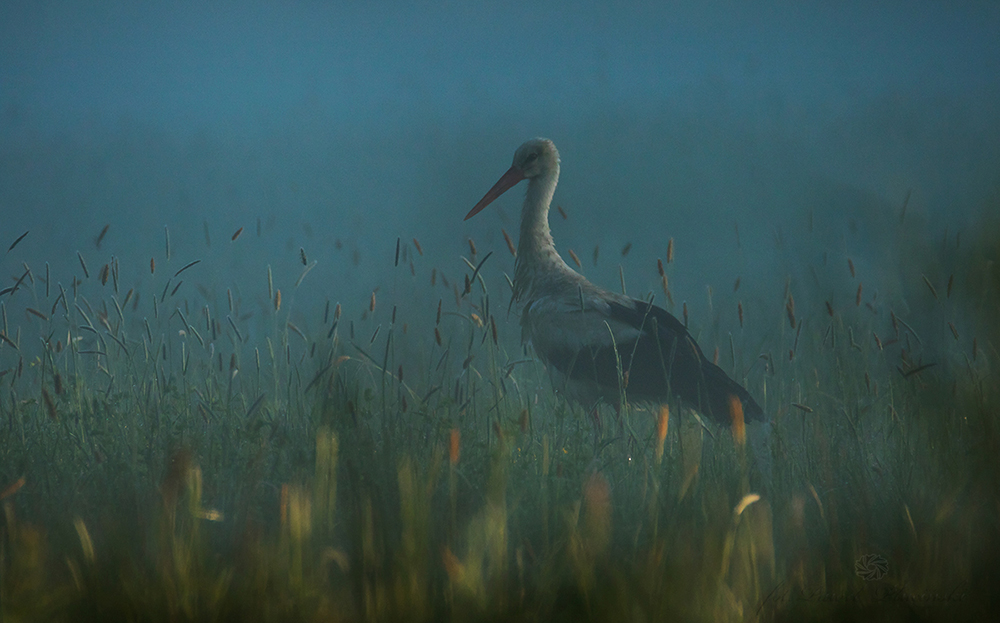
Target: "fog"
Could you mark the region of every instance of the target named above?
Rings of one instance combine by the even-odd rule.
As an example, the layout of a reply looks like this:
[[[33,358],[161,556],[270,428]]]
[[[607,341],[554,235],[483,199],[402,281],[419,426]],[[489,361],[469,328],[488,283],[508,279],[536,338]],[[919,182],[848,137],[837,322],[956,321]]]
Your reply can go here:
[[[677,258],[670,276],[675,302],[689,301],[694,318],[710,313],[706,285],[715,288],[717,306],[747,299],[748,321],[765,340],[788,284],[801,283],[804,298],[812,293],[805,266],[836,265],[815,293],[819,301],[847,279],[845,256],[881,291],[901,297],[910,240],[894,230],[903,213],[926,244],[968,229],[997,204],[1000,163],[1000,7],[996,2],[768,3],[631,3],[628,8],[582,2],[474,3],[132,3],[5,3],[0,12],[0,200],[5,246],[26,230],[31,234],[0,262],[4,282],[17,281],[24,262],[38,273],[45,262],[64,284],[80,270],[76,250],[100,267],[109,253],[120,258],[127,285],[142,286],[151,256],[161,262],[166,226],[173,244],[170,272],[197,258],[205,263],[190,275],[213,297],[238,280],[251,300],[265,297],[264,266],[273,266],[276,281],[290,285],[301,271],[299,247],[317,264],[299,297],[309,303],[331,299],[360,314],[372,289],[394,287],[393,248],[401,238],[422,285],[433,266],[455,278],[464,271],[469,238],[494,255],[482,272],[497,289],[512,266],[500,229],[516,234],[520,192],[511,192],[477,218],[463,223],[462,217],[508,166],[515,147],[534,135],[553,139],[563,155],[557,199],[569,218],[552,217],[559,251],[576,250],[590,279],[617,290],[620,264],[632,295],[658,290],[655,262],[674,238]],[[731,313],[717,321],[730,331],[737,321]],[[411,239],[420,240],[426,256],[414,255]],[[110,224],[99,251],[94,238]],[[737,276],[745,289],[732,294]]]

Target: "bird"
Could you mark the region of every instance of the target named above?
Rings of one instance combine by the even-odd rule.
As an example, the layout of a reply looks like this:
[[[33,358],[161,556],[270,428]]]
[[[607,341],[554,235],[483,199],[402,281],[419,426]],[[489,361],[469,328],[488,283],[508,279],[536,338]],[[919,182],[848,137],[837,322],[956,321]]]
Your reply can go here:
[[[659,306],[599,287],[571,268],[556,250],[547,218],[560,173],[560,155],[551,139],[535,138],[523,143],[514,154],[512,166],[465,216],[467,221],[521,181],[528,181],[521,217],[513,283],[513,299],[521,308],[522,343],[530,343],[536,355],[548,368],[556,391],[585,406],[603,402],[618,406],[627,401],[666,404],[673,399],[720,424],[735,424],[737,402],[745,420],[764,420],[763,411],[747,390],[706,357],[682,321]]]

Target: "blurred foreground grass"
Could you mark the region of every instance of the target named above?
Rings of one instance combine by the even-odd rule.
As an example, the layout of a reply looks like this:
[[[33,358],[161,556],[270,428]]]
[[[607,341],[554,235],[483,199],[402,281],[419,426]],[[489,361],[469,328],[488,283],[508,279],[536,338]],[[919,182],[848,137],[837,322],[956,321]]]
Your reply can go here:
[[[309,267],[282,301],[268,271],[267,303],[246,314],[238,287],[184,299],[170,292],[184,268],[141,291],[121,292],[118,262],[74,276],[68,289],[24,266],[2,298],[0,364],[0,619],[7,621],[613,620],[617,621],[984,620],[995,615],[1000,574],[1000,398],[995,368],[1000,340],[1000,229],[992,222],[969,240],[901,277],[908,311],[852,291],[827,299],[789,288],[781,317],[767,321],[761,354],[736,352],[721,361],[745,379],[771,420],[740,433],[703,425],[675,405],[651,411],[638,406],[586,414],[553,395],[538,365],[527,359],[491,309],[485,280],[444,291],[445,311],[408,325],[404,298],[376,309],[376,295],[354,321],[329,304],[296,325],[289,309]],[[492,304],[505,309],[503,293]]]

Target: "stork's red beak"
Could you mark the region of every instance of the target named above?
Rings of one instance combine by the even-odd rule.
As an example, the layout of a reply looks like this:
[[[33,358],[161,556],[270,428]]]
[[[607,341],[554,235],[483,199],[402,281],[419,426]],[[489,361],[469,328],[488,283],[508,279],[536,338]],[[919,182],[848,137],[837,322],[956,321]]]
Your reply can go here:
[[[524,179],[524,175],[522,170],[513,165],[496,183],[472,209],[463,220],[467,220],[481,211],[501,195],[515,185]]]

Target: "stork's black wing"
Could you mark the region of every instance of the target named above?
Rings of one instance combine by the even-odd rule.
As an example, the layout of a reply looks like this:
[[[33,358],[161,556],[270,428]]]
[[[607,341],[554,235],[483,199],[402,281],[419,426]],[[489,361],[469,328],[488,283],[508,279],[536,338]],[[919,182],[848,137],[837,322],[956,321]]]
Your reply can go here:
[[[676,395],[682,402],[721,423],[730,423],[730,400],[733,396],[742,403],[745,420],[764,419],[761,408],[741,385],[733,380],[720,368],[707,359],[684,325],[666,310],[646,302],[633,300],[631,305],[609,301],[610,313],[608,320],[630,326],[637,330],[636,337],[622,340],[613,345],[587,345],[576,352],[550,353],[549,362],[570,379],[595,384],[613,392],[619,385],[619,365],[623,379],[627,378],[626,393],[630,400],[649,401],[665,401]]]

